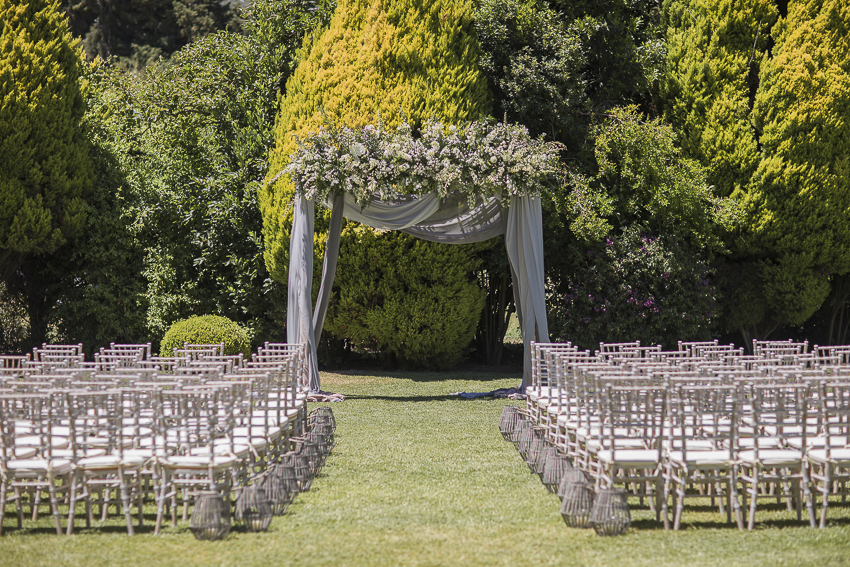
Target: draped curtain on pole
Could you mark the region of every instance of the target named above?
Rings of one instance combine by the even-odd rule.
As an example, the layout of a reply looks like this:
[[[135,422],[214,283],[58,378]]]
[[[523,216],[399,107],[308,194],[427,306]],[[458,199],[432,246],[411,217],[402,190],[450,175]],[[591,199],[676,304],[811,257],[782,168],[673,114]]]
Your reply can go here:
[[[465,244],[479,242],[504,234],[512,273],[515,301],[525,349],[523,387],[530,384],[531,375],[530,342],[549,342],[544,290],[542,211],[539,197],[511,197],[506,209],[498,198],[479,199],[471,206],[464,194],[440,201],[435,192],[394,202],[385,202],[375,199],[362,209],[350,194],[333,195],[327,204],[332,210],[332,214],[323,266],[321,285],[315,308],[311,304],[311,291],[313,274],[314,202],[302,196],[296,196],[290,246],[288,285],[287,339],[290,344],[307,343],[310,392],[320,392],[320,381],[317,364],[316,345],[321,335],[336,270],[343,217],[380,229],[401,231],[431,241],[455,244]]]

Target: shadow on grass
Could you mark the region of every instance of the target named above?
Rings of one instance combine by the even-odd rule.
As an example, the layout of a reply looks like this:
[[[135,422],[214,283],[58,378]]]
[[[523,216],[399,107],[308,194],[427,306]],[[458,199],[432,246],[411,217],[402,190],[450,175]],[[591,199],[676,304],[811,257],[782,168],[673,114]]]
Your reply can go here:
[[[413,396],[382,396],[360,395],[346,395],[346,400],[375,400],[399,402],[428,402],[451,401],[468,401],[458,396],[450,395]]]
[[[452,370],[442,371],[383,369],[376,368],[372,369],[352,368],[342,369],[321,369],[321,373],[333,374],[343,376],[367,376],[379,378],[389,378],[401,380],[408,380],[419,383],[454,381],[490,382],[508,379],[516,379],[520,384],[523,370],[521,366],[517,367],[509,366],[491,367],[480,365],[470,366]]]

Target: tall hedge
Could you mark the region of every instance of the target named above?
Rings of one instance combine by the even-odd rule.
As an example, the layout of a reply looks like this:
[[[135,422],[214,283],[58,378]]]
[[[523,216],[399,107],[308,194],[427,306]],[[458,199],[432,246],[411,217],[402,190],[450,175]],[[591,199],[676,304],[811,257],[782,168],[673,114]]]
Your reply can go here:
[[[326,31],[306,39],[299,66],[287,83],[276,125],[276,147],[271,153],[267,184],[260,193],[260,205],[263,214],[266,264],[274,279],[285,283],[287,275],[289,238],[292,218],[290,205],[294,192],[291,181],[278,175],[297,143],[295,138],[317,130],[325,117],[354,128],[380,120],[392,128],[404,119],[416,126],[429,117],[448,123],[478,119],[488,114],[490,106],[486,80],[478,68],[480,49],[475,36],[470,2],[464,0],[412,1],[342,0]],[[448,251],[443,244],[419,243],[420,253],[444,257],[436,264],[467,266],[470,273],[473,263],[471,252]],[[337,281],[343,292],[347,282],[359,277],[348,270],[378,269],[391,277],[390,256],[374,259],[382,265],[366,266],[361,260],[340,264]],[[343,248],[349,256],[370,245],[371,236],[360,243],[357,231],[347,231]],[[321,254],[329,212],[317,215],[316,255]],[[455,284],[439,278],[429,284],[436,287]],[[405,308],[411,313],[418,309],[412,298]],[[469,275],[460,274],[466,285],[475,286]],[[329,329],[337,312],[332,306],[329,315]],[[379,235],[374,238],[413,238]],[[396,286],[404,287],[401,281],[394,280]]]
[[[82,67],[81,52],[56,1],[42,0],[0,0],[0,277],[6,288],[26,305],[31,344],[39,344],[47,339],[49,313],[56,302],[55,282],[44,269],[74,254],[77,244],[74,240],[83,230],[86,220],[86,199],[93,176],[87,145],[81,126],[85,108],[80,77]]]

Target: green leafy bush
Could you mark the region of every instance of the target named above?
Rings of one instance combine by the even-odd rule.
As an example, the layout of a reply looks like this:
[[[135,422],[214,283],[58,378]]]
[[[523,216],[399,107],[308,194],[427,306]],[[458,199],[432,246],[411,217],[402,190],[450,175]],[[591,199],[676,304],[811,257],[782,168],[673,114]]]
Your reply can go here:
[[[632,226],[617,238],[609,238],[587,250],[586,269],[571,275],[567,292],[551,294],[548,300],[550,335],[553,340],[573,342],[583,348],[595,349],[600,341],[617,342],[639,340],[646,345],[662,343],[666,348],[675,348],[678,340],[704,340],[710,338],[716,319],[715,289],[710,282],[710,272],[704,254],[669,236],[660,238],[646,234]]]
[[[338,280],[346,283],[332,298],[325,330],[340,338],[347,338],[355,349],[362,351],[379,351],[384,359],[397,362],[404,367],[444,369],[451,367],[461,360],[473,338],[483,304],[483,293],[476,284],[473,275],[476,265],[471,247],[432,244],[397,232],[376,233],[365,227],[347,228],[339,259]]]
[[[225,343],[224,354],[231,355],[242,353],[249,354],[251,350],[251,341],[248,331],[234,322],[224,317],[211,315],[197,316],[175,322],[167,331],[161,343],[160,352],[161,356],[173,356],[174,348],[182,348],[185,342],[197,344],[212,344]]]

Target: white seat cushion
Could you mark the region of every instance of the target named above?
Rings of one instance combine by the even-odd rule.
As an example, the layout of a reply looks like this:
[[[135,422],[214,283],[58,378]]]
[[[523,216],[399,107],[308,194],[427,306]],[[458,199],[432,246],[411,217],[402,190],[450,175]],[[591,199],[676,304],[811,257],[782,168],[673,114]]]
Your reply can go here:
[[[840,466],[850,466],[850,448],[833,448],[830,452],[830,462],[837,464]],[[811,449],[807,455],[809,460],[815,463],[822,464],[827,462],[826,449]]]
[[[207,469],[212,464],[214,468],[228,467],[234,464],[237,460],[236,456],[223,454],[212,457],[192,455],[176,456],[172,456],[167,458],[162,461],[165,466],[176,469],[199,470]]]
[[[731,452],[725,448],[718,450],[688,450],[684,457],[682,451],[671,451],[668,455],[669,460],[675,464],[686,465],[692,468],[710,468],[715,467],[720,468],[730,466],[735,463],[731,457]]]
[[[795,449],[760,449],[758,453],[758,460],[764,467],[794,466],[800,464],[802,457],[802,452]],[[742,462],[753,465],[756,463],[756,456],[754,450],[747,450],[739,454],[739,458]]]
[[[7,469],[14,472],[16,476],[36,476],[43,475],[50,471],[54,474],[61,475],[70,473],[72,469],[72,465],[70,459],[53,459],[49,461],[46,459],[16,459],[6,461]]]
[[[597,452],[597,459],[603,463],[624,467],[644,468],[659,463],[659,454],[657,450],[651,449],[618,449],[613,452],[609,449],[604,449]]]
[[[146,459],[140,455],[125,454],[123,459],[117,455],[106,455],[93,457],[89,457],[78,460],[77,466],[86,469],[98,469],[113,470],[121,466],[126,469],[136,469],[141,467],[145,464]]]

